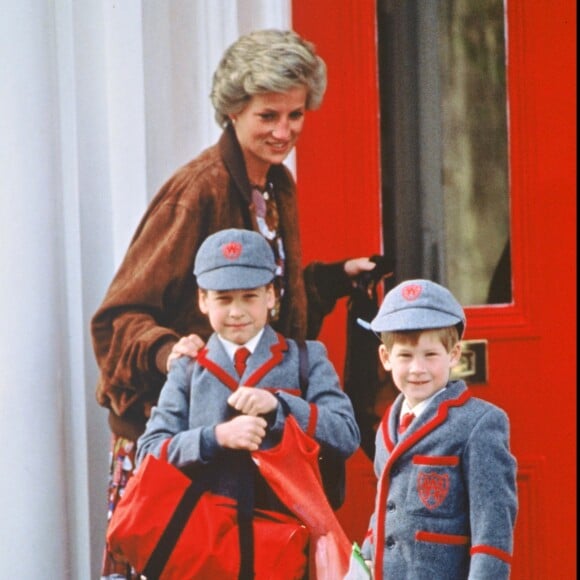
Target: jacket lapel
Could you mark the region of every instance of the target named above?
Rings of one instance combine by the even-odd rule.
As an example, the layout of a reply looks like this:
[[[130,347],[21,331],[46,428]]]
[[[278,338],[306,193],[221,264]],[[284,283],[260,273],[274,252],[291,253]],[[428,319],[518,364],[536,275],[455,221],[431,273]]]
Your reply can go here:
[[[235,369],[223,346],[215,334],[211,336],[206,346],[198,354],[197,360],[198,364],[212,374],[234,392],[240,384],[247,386],[254,386],[273,368],[281,363],[288,348],[286,340],[267,325],[255,351],[249,359],[244,375],[239,378]]]
[[[288,349],[287,343],[283,336],[277,333],[267,325],[261,338],[253,355],[248,360],[248,366],[244,375],[244,379],[243,384],[247,386],[254,386],[273,368],[283,361],[284,354]]]

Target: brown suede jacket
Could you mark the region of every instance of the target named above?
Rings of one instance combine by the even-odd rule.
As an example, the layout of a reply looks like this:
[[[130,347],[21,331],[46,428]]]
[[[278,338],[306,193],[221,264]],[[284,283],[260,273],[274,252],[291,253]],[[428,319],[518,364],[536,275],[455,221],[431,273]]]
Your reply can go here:
[[[91,323],[93,346],[100,373],[97,389],[97,401],[110,409],[109,423],[114,433],[135,440],[143,431],[150,407],[155,404],[166,377],[166,361],[172,347],[182,336],[195,333],[206,340],[212,332],[207,319],[199,310],[193,264],[195,255],[204,238],[218,230],[235,227],[257,230],[243,156],[231,125],[224,132],[218,142],[176,172],[155,196],[137,228],[124,259]],[[295,185],[291,174],[283,164],[271,168],[267,179],[273,182],[280,216],[280,230],[284,241],[286,278],[280,318],[273,327],[285,336],[293,338],[316,338],[324,316],[332,310],[337,299],[349,293],[350,283],[343,269],[343,263],[327,264],[313,263],[302,272]]]

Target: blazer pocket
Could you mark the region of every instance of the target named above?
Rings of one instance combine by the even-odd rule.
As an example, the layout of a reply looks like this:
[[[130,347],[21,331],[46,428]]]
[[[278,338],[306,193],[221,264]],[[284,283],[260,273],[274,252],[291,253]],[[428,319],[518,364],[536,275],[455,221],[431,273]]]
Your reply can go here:
[[[407,499],[411,513],[424,516],[450,518],[459,517],[467,511],[467,496],[461,473],[459,456],[415,455],[413,459]]]

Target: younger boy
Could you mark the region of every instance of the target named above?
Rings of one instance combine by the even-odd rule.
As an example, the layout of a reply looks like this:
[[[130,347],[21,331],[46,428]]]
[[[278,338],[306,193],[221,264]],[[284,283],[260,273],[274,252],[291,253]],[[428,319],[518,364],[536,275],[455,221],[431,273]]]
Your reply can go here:
[[[471,578],[508,579],[510,572],[514,526],[517,508],[516,489],[516,462],[509,449],[509,425],[507,415],[496,406],[473,397],[463,380],[450,381],[450,370],[459,360],[461,352],[460,340],[465,327],[465,317],[462,307],[447,289],[431,281],[419,279],[403,282],[388,293],[371,325],[372,330],[381,334],[379,357],[400,393],[383,418],[376,437],[375,471],[378,478],[377,496],[369,530],[362,547],[364,558],[371,561],[375,579],[456,580]]]
[[[236,498],[240,477],[237,450],[248,452],[272,447],[280,441],[288,411],[292,414],[304,431],[312,435],[322,445],[346,459],[359,447],[360,435],[350,400],[341,390],[337,374],[327,357],[324,345],[316,341],[307,341],[308,365],[308,387],[302,399],[299,381],[299,350],[296,342],[278,335],[268,323],[269,312],[275,305],[275,294],[272,282],[276,272],[276,263],[270,246],[260,234],[248,230],[226,229],[207,237],[196,254],[194,273],[197,279],[200,310],[207,315],[214,332],[203,349],[199,351],[196,361],[183,357],[175,360],[143,434],[138,441],[137,460],[139,464],[149,452],[158,455],[163,441],[169,438],[168,461],[185,470],[204,464],[213,464],[215,475],[211,488],[215,494]],[[286,510],[256,472],[255,501],[257,507],[282,511]],[[246,354],[239,360],[240,352]]]

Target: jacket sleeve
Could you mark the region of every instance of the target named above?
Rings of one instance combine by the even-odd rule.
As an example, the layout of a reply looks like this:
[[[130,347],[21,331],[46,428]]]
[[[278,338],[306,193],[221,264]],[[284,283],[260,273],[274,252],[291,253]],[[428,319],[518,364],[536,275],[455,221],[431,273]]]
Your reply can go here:
[[[346,458],[353,454],[360,445],[360,432],[354,416],[354,411],[350,399],[341,389],[338,376],[332,364],[328,358],[325,346],[320,341],[307,341],[309,364],[308,387],[306,393],[306,399],[283,392],[277,393],[288,405],[290,411],[305,432],[312,432],[317,441],[328,448],[333,449],[337,454]],[[283,430],[284,413],[279,405],[276,418],[273,429]]]
[[[474,427],[465,451],[464,462],[465,475],[469,490],[471,537],[471,559],[469,579],[473,580],[483,578],[505,579],[509,578],[513,546],[513,534],[517,509],[516,482],[516,462],[509,449],[509,425],[507,415],[500,409],[492,408],[482,416]]]
[[[206,338],[209,334],[207,320],[198,312],[196,290],[192,269],[193,257],[200,242],[203,213],[177,203],[161,203],[148,211],[141,223],[99,309],[91,320],[91,328],[94,351],[101,373],[97,399],[105,406],[111,406],[111,399],[121,399],[123,392],[132,396],[151,392],[151,401],[155,399],[165,379],[165,365],[170,349],[183,333],[186,324],[189,332],[195,332]]]
[[[204,427],[189,428],[189,414],[191,381],[192,373],[195,363],[185,358],[181,358],[173,365],[160,394],[158,403],[153,409],[145,431],[138,440],[137,449],[137,465],[139,465],[149,453],[158,456],[163,442],[168,438],[172,439],[168,449],[168,461],[180,468],[192,463],[203,461],[201,452],[203,432]]]

